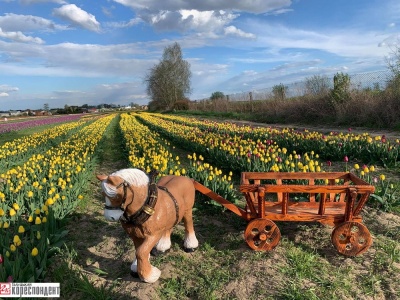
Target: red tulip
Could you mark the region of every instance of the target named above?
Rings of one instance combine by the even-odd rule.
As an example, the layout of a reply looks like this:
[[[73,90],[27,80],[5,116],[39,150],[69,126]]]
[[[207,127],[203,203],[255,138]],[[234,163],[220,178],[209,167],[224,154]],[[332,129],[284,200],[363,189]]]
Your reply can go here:
[[[345,156],[343,160],[344,162],[348,162],[349,160],[347,156]]]

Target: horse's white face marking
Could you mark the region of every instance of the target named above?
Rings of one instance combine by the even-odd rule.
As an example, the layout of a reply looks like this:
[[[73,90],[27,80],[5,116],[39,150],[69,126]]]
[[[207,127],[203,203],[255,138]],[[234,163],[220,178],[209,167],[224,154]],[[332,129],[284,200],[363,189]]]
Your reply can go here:
[[[123,213],[123,211],[121,210],[113,210],[105,208],[104,211],[104,217],[109,221],[118,221]],[[106,203],[107,206],[111,206],[111,202],[108,197],[105,197]]]

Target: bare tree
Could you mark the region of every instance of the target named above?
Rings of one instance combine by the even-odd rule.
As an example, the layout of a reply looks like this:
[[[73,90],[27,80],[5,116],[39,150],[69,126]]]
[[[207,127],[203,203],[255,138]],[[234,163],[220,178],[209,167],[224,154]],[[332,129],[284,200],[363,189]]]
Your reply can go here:
[[[182,53],[180,45],[177,43],[174,44],[165,48],[162,59],[158,64],[154,65],[151,69],[145,80],[147,84],[147,94],[151,97],[151,101],[149,104],[149,108],[153,110],[158,110],[162,109],[167,110],[172,109],[177,101],[184,99],[190,92],[190,79],[191,77],[190,64],[186,61],[182,59]]]
[[[400,92],[400,46],[396,46],[392,51],[391,56],[387,59],[387,63],[388,67],[392,74],[388,80],[387,84],[387,88],[398,93]]]
[[[322,96],[328,94],[330,90],[330,81],[328,77],[326,76],[315,75],[313,76],[305,79],[305,90],[306,94],[316,96]]]

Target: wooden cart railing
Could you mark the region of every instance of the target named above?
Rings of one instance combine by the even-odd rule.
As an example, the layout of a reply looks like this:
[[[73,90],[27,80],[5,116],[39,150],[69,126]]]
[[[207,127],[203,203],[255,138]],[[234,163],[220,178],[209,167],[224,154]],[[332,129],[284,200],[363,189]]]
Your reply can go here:
[[[280,230],[273,221],[311,221],[323,223],[335,227],[332,233],[332,242],[338,251],[343,254],[352,256],[361,254],[369,248],[372,242],[371,236],[367,228],[361,223],[362,219],[360,214],[371,193],[375,192],[374,187],[351,173],[344,172],[292,173],[276,172],[242,172],[240,190],[245,198],[246,204],[245,208],[240,208],[197,182],[194,182],[196,189],[222,205],[242,218],[249,222],[245,232],[245,240],[253,250],[272,250],[280,241]]]

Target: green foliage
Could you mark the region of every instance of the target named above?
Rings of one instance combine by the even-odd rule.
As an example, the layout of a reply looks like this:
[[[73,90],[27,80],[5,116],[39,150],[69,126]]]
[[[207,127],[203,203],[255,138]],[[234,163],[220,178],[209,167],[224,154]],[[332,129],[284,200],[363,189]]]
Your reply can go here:
[[[280,100],[285,100],[286,98],[287,91],[288,87],[284,85],[281,82],[281,84],[273,86],[272,88],[272,92],[275,99]]]
[[[347,74],[340,73],[336,73],[334,76],[334,87],[332,91],[331,89],[331,94],[332,100],[334,104],[341,104],[347,102],[350,98],[350,76]]]
[[[224,93],[219,91],[215,91],[217,92],[213,92],[210,98],[210,100],[214,100],[221,99],[225,97]]]

